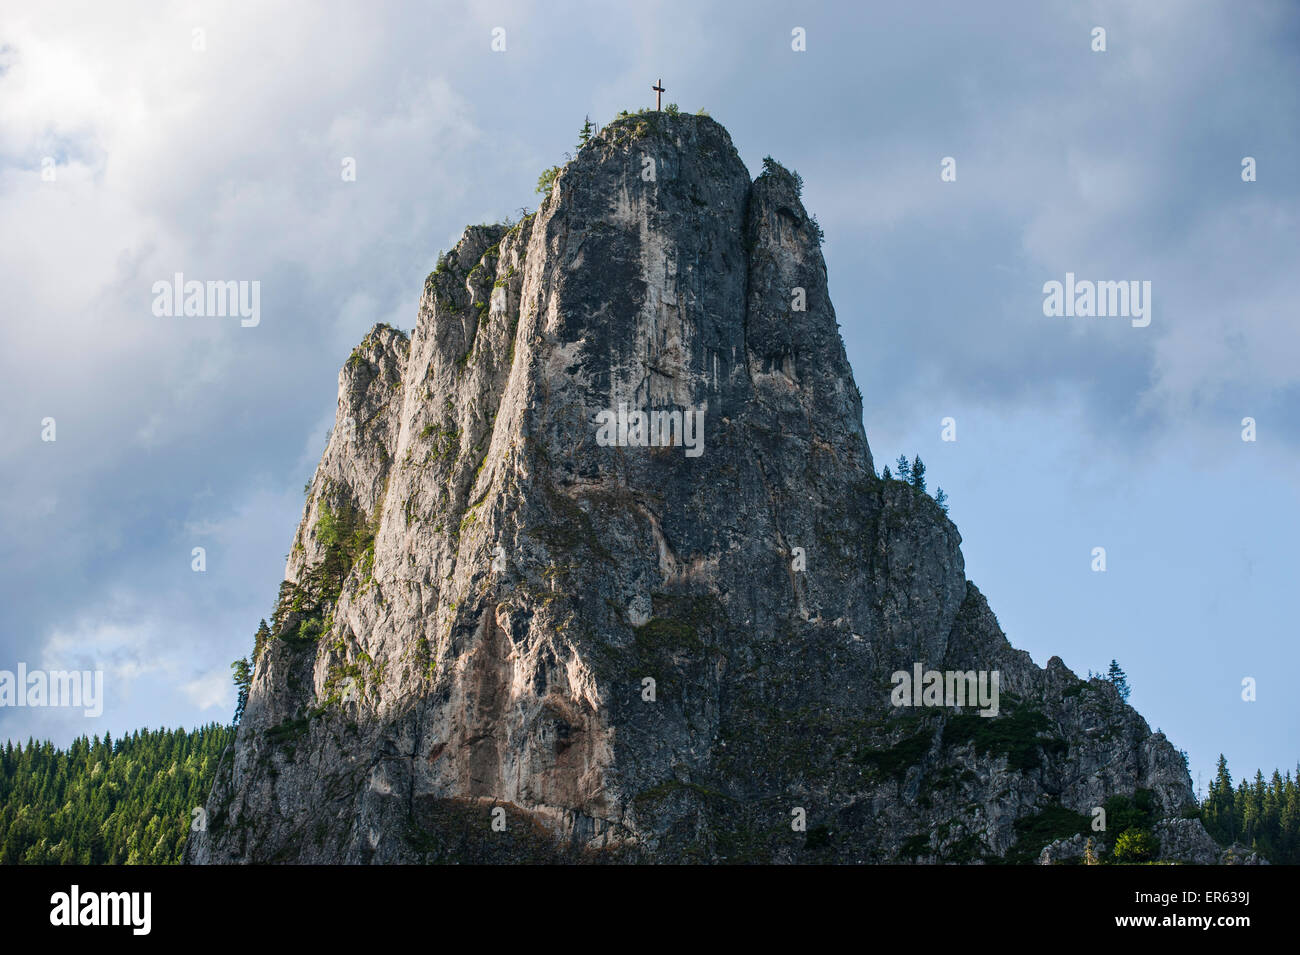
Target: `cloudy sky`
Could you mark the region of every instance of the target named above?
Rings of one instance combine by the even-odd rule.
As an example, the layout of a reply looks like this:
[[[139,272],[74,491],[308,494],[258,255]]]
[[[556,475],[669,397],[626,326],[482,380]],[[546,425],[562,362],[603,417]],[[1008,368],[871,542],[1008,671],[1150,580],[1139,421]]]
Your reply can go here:
[[[103,668],[105,714],[92,720],[65,710],[0,708],[0,739],[227,721],[234,707],[228,662],[248,652],[257,620],[270,612],[304,493],[334,415],[338,366],[375,321],[412,328],[422,279],[467,223],[500,220],[534,204],[537,174],[573,148],[580,123],[653,103],[651,83],[662,75],[669,100],[723,122],[753,173],[769,153],[804,176],[806,204],[824,226],[831,287],[878,464],[919,452],[950,497],[971,577],[988,596],[1009,638],[1042,665],[1055,653],[1082,676],[1118,658],[1134,687],[1132,703],[1190,754],[1194,780],[1225,752],[1234,772],[1294,768],[1300,755],[1300,656],[1294,616],[1300,439],[1296,157],[1300,154],[1300,13],[1293,3],[973,3],[857,4],[569,3],[11,3],[0,5],[0,324],[0,668]],[[176,274],[261,282],[261,323],[154,316],[151,286]],[[1152,282],[1152,322],[1043,316],[1043,282],[1080,278]],[[956,159],[956,182],[940,181],[942,157]],[[192,548],[206,548],[207,572],[191,571]],[[942,442],[940,420],[955,418],[957,441]],[[1242,441],[1242,418],[1256,419],[1257,441]],[[1258,181],[1242,181],[1245,156],[1255,157]],[[1096,546],[1106,547],[1106,573],[1091,570]],[[1245,677],[1257,681],[1257,701],[1241,700]],[[1106,52],[1093,51],[1093,28],[1106,29]]]

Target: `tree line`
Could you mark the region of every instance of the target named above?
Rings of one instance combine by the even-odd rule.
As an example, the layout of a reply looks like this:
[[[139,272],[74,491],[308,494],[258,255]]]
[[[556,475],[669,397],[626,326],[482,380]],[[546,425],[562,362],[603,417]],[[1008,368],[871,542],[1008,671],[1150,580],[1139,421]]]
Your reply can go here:
[[[0,864],[178,864],[194,818],[193,810],[205,804],[220,756],[234,740],[235,728],[214,723],[194,730],[139,730],[119,739],[81,736],[64,750],[47,741],[15,745],[9,740],[0,751]]]
[[[1240,780],[1234,787],[1225,756],[1219,755],[1216,774],[1201,805],[1201,818],[1208,832],[1221,844],[1226,845],[1235,841],[1254,849],[1274,864],[1300,864],[1300,763],[1294,778],[1289,771],[1284,775],[1275,770],[1268,780],[1257,770],[1253,781]]]

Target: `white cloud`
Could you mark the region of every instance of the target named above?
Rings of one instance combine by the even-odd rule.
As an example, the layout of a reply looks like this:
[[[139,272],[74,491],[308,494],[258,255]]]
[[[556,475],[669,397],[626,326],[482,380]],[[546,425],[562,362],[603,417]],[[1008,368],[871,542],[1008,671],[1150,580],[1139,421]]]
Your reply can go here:
[[[235,694],[229,670],[215,669],[183,685],[182,689],[189,700],[197,709],[204,710],[218,708],[224,711],[233,708]]]

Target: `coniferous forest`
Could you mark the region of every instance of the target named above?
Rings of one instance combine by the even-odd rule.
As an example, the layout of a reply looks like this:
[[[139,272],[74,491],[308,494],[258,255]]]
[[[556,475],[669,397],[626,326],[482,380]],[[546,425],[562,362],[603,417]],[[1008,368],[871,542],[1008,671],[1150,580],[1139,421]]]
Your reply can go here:
[[[235,727],[211,724],[195,730],[140,730],[118,739],[80,737],[65,751],[46,741],[0,747],[0,864],[178,864],[197,808],[204,806],[220,756],[234,738]]]
[[[0,748],[0,864],[178,864],[196,808],[204,805],[219,758],[234,738],[235,727],[211,724],[195,730],[141,730],[119,739],[80,737],[65,751],[46,741]],[[1295,776],[1274,771],[1267,780],[1259,771],[1250,783],[1243,779],[1234,786],[1225,758],[1220,755],[1217,772],[1201,808],[1201,817],[1209,833],[1224,846],[1236,841],[1259,852],[1275,864],[1300,864],[1300,766]]]
[[[1274,864],[1300,864],[1300,764],[1294,778],[1289,771],[1284,776],[1275,770],[1267,781],[1260,770],[1256,772],[1253,781],[1240,780],[1234,788],[1225,757],[1221,753],[1216,774],[1201,805],[1201,819],[1211,836],[1224,845],[1235,841],[1256,850]]]

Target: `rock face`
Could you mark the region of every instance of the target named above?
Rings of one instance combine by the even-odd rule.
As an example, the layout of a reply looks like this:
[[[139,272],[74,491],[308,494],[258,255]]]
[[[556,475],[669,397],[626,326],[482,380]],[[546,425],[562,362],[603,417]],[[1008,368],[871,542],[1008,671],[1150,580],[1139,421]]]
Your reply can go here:
[[[208,805],[208,829],[187,846],[189,862],[648,861],[1028,861],[1051,841],[1085,831],[1092,807],[1139,799],[1152,824],[1194,805],[1182,757],[1103,681],[1082,682],[1055,657],[1044,670],[1007,643],[981,593],[965,578],[958,531],[931,497],[875,475],[856,388],[829,299],[817,228],[800,203],[798,179],[774,164],[752,182],[726,131],[710,118],[647,113],[610,123],[562,170],[538,212],[514,226],[471,226],[426,281],[413,337],[376,325],[342,368],[336,425],[313,481],[235,746],[222,762]],[[999,671],[1000,711],[891,705],[892,672],[924,669]],[[702,421],[702,443],[644,447],[599,440],[602,414],[623,407]]]

